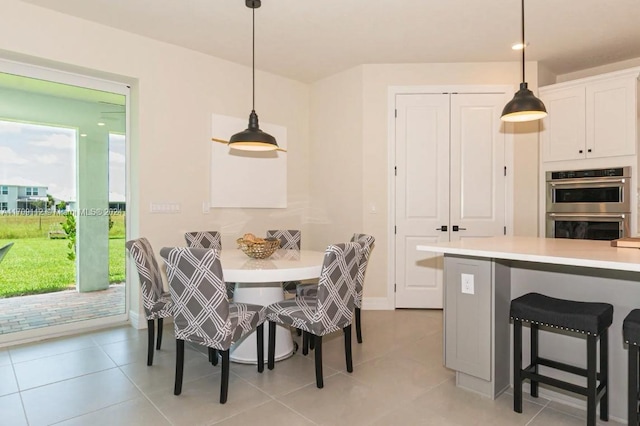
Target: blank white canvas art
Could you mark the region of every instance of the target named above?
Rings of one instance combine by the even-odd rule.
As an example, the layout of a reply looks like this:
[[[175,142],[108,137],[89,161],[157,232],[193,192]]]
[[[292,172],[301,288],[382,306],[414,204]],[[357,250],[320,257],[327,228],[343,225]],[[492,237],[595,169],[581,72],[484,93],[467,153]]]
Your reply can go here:
[[[226,144],[211,141],[210,207],[233,208],[287,208],[287,153],[279,151],[261,152],[243,151],[231,149]],[[228,141],[232,135],[246,129],[248,125],[248,118],[241,118],[212,114],[212,137]],[[285,127],[264,122],[260,122],[260,129],[276,138],[279,148],[287,149],[287,131]]]

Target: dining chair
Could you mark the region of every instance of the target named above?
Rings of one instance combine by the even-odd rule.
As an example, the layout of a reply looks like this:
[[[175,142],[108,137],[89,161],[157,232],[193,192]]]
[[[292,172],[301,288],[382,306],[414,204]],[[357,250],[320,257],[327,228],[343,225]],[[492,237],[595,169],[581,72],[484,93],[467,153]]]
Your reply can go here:
[[[0,248],[0,262],[1,262],[13,245],[15,243],[11,242],[10,242],[1,247]]]
[[[297,230],[269,230],[265,233],[267,238],[277,238],[280,242],[280,249],[295,250],[301,250],[301,231]],[[282,283],[283,289],[284,292],[290,294],[296,294],[297,285],[301,283],[300,281],[288,281]]]
[[[364,243],[364,248],[356,280],[356,293],[354,297],[356,334],[357,342],[362,344],[361,318],[361,312],[363,297],[363,288],[369,257],[374,246],[375,240],[373,236],[365,234],[354,233],[350,242],[360,242]],[[316,297],[318,285],[314,283],[305,283],[297,285],[296,292],[297,297]],[[303,342],[303,354],[307,355],[307,342]]]
[[[317,297],[298,297],[271,304],[266,309],[268,324],[268,367],[271,371],[274,367],[275,339],[276,324],[295,327],[302,330],[313,338],[315,349],[315,361],[316,383],[318,388],[323,388],[322,353],[322,337],[328,334],[343,329],[344,337],[346,366],[349,373],[353,371],[351,347],[351,326],[353,318],[356,275],[364,247],[363,243],[351,242],[327,246],[325,253],[323,263],[319,279]]]
[[[142,296],[143,306],[148,325],[148,347],[147,366],[153,365],[154,349],[154,341],[155,321],[157,318],[157,333],[156,350],[160,350],[162,341],[163,323],[163,318],[171,317],[173,308],[171,297],[169,293],[164,291],[162,274],[149,241],[146,238],[142,237],[134,240],[127,241],[125,245],[134,261],[137,269],[142,292]]]
[[[264,366],[263,324],[265,320],[265,307],[251,304],[230,303],[227,294],[218,250],[210,249],[175,247],[164,247],[160,253],[167,265],[167,274],[171,295],[174,301],[174,326],[176,341],[176,368],[174,390],[174,395],[181,395],[182,389],[184,362],[184,342],[187,341],[204,346],[221,354],[222,364],[221,371],[220,404],[227,402],[230,360],[229,355],[231,345],[257,329],[257,364],[258,372],[262,373]]]
[[[188,247],[193,248],[203,248],[207,249],[214,248],[212,249],[222,250],[221,234],[217,231],[199,231],[195,232],[186,232],[184,236]],[[235,282],[226,282],[227,294],[229,299],[232,300],[235,288]]]

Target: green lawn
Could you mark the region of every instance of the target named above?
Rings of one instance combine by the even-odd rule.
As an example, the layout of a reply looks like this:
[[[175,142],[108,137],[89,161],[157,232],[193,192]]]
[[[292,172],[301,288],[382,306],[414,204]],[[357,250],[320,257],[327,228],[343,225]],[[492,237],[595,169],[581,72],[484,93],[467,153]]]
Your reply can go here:
[[[0,246],[10,242],[15,243],[0,265],[0,298],[57,291],[75,287],[75,262],[67,260],[67,239],[50,239],[46,237],[50,224],[59,223],[63,218],[54,216],[31,217],[27,216],[0,216]],[[125,259],[124,216],[113,216],[114,225],[110,232],[109,249],[109,283],[122,282],[125,278]]]

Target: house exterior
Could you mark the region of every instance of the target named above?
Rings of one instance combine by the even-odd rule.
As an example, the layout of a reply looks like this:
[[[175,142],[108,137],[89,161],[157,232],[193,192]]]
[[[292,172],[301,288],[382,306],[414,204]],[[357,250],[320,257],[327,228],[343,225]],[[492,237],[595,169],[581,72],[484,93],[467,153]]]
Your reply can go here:
[[[12,212],[29,211],[46,208],[48,186],[29,186],[13,185],[0,183],[0,213]]]

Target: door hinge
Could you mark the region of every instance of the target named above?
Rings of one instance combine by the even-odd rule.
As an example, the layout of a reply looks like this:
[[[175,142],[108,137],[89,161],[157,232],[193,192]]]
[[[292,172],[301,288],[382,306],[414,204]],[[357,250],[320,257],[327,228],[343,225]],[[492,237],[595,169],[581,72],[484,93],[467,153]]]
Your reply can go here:
[[[507,168],[508,167],[504,166],[504,176],[508,175],[507,174]]]
[[[507,228],[505,225],[503,229],[504,235],[508,234],[507,233]]]
[[[397,176],[397,166],[394,166],[394,175]]]
[[[396,286],[398,285],[394,283],[394,293],[396,293]]]
[[[394,226],[394,234],[397,234],[397,226]]]
[[[397,118],[397,109],[395,109],[394,112],[394,117]]]

